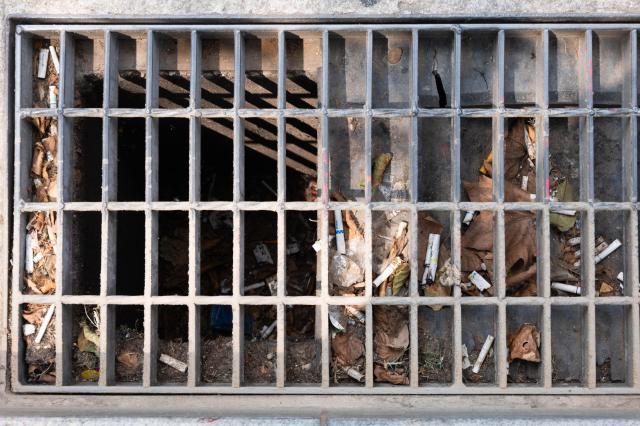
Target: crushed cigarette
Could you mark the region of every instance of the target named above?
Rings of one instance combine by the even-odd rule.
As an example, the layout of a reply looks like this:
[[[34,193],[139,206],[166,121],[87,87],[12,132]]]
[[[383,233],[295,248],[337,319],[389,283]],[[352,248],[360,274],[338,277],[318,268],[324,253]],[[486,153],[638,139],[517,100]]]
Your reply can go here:
[[[605,249],[595,257],[595,264],[597,264],[601,261],[607,257],[616,250],[622,245],[620,241],[616,239]]]
[[[51,57],[56,73],[60,74],[59,73],[60,71],[59,69],[60,67],[58,58],[57,53],[54,46],[49,46],[49,50],[51,55]]]
[[[345,254],[346,250],[344,234],[344,230],[342,217],[342,213],[339,209],[334,210],[335,218],[335,228],[336,240],[337,252],[341,254]]]
[[[47,311],[45,316],[41,323],[39,328],[38,333],[34,341],[36,344],[40,343],[47,329],[55,310],[55,305],[53,304],[52,303]]]
[[[426,285],[428,281],[434,282],[436,276],[440,242],[440,234],[429,234],[428,241],[427,250],[424,264],[425,268],[422,279],[422,285]]]
[[[355,307],[346,305],[348,306],[345,306],[345,310],[350,314],[357,318],[358,321],[364,324],[365,322],[365,316],[361,311],[356,308]]]
[[[556,282],[552,282],[551,284],[551,288],[558,291],[561,291],[573,294],[580,295],[581,293],[581,287],[576,286],[568,284]]]
[[[37,77],[41,79],[43,79],[46,77],[46,73],[48,60],[49,50],[47,49],[40,49],[39,53],[38,66],[38,70]]]
[[[23,334],[24,336],[28,336],[34,334],[36,330],[36,329],[35,325],[27,323],[23,325]]]
[[[463,370],[468,368],[471,367],[471,363],[470,363],[468,354],[468,350],[465,344],[461,344],[462,364],[462,368]]]
[[[490,288],[491,284],[483,277],[478,273],[478,272],[474,271],[469,274],[469,278],[471,282],[475,285],[477,289],[481,292]]]
[[[277,324],[277,320],[276,320],[269,326],[264,329],[263,330],[261,334],[261,339],[263,339],[263,340],[269,337],[275,328]]]
[[[392,275],[402,262],[402,258],[396,256],[387,267],[383,271],[373,282],[374,286],[378,287],[387,279]]]
[[[581,242],[581,237],[576,237],[569,239],[567,242],[568,245],[572,246],[579,245]]]
[[[187,369],[187,364],[172,357],[166,354],[161,354],[159,358],[160,361],[169,366],[181,372],[181,373],[185,373]]]
[[[473,219],[475,212],[476,211],[468,211],[465,215],[464,219],[463,220],[463,224],[467,225],[471,224],[470,223]]]
[[[364,375],[363,375],[356,370],[356,369],[348,367],[343,367],[343,369],[347,375],[348,375],[355,380],[361,383],[364,379]]]
[[[321,240],[317,240],[312,246],[313,249],[317,252],[319,252],[321,249],[322,245]]]
[[[266,244],[262,243],[258,243],[255,247],[253,251],[255,258],[258,263],[267,264],[274,264],[273,260]]]
[[[488,335],[485,341],[478,357],[474,365],[472,370],[476,375],[479,371],[493,343],[494,339],[493,335]]]

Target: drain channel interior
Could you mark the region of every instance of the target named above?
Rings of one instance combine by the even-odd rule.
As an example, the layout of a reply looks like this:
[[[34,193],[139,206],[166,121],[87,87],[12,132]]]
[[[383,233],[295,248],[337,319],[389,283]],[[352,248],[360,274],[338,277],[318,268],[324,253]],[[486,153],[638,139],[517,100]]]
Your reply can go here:
[[[637,392],[640,380],[640,320],[638,314],[637,29],[627,25],[432,25],[310,26],[70,26],[64,29],[38,25],[19,26],[16,33],[16,113],[11,371],[13,390],[26,392],[369,393],[560,393]],[[441,239],[459,270],[467,211],[488,211],[493,215],[493,294],[467,295],[457,284],[449,294],[426,298],[419,289],[431,218],[442,225]],[[536,120],[535,197],[527,202],[505,202],[505,139],[519,118]],[[552,216],[562,210],[576,210],[581,232],[580,296],[561,295],[550,288],[554,267]],[[528,293],[509,290],[505,265],[509,214],[515,211],[531,212],[535,222],[537,269]],[[410,345],[401,360],[406,366],[407,384],[395,386],[375,381],[377,320],[389,306],[407,319]],[[363,288],[353,294],[333,285],[336,211],[361,223]],[[396,227],[401,220],[407,221],[410,276],[405,295],[380,297],[372,286],[390,246],[379,230]],[[54,229],[50,256],[55,290],[35,295],[27,283],[25,230],[37,218]],[[362,310],[363,323],[349,319],[349,330],[365,345],[358,367],[364,378],[360,384],[337,367],[332,342],[337,331],[329,316],[346,305]],[[38,121],[57,128],[55,167],[59,191],[42,202],[31,174]],[[541,363],[508,362],[507,338],[523,323],[535,324],[541,335]],[[606,262],[613,274],[625,274],[614,295],[603,298],[593,250],[599,235],[623,244]],[[53,304],[55,311],[41,352],[27,351],[24,334],[25,316],[37,308],[44,314]],[[491,201],[470,201],[462,182],[476,180],[488,152],[494,152]],[[552,201],[549,184],[552,165],[563,170],[578,195],[573,202]],[[59,71],[53,80],[36,79],[38,51],[51,45],[59,56]],[[496,339],[479,376],[463,368],[463,344],[474,361],[488,333]],[[91,361],[79,347],[78,334],[93,318],[98,336]],[[372,170],[376,157],[389,151],[394,156],[380,188],[374,187]],[[28,357],[51,359],[51,371],[30,371]],[[157,360],[165,353],[187,364],[184,372]],[[258,262],[254,249],[264,243],[274,262]],[[447,100],[442,106],[433,73],[440,74]],[[46,103],[50,84],[57,92],[57,105]],[[267,339],[255,338],[273,324]]]

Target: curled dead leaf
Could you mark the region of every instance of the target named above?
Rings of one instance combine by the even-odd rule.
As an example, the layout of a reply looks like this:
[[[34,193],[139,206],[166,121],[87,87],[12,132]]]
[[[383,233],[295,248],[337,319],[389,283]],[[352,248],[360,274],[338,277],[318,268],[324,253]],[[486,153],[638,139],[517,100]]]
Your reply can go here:
[[[406,307],[396,306],[376,306],[374,309],[375,333],[374,340],[375,354],[381,360],[387,362],[395,362],[402,356],[409,346],[408,312]]]
[[[363,356],[365,349],[361,340],[351,332],[339,333],[332,339],[332,349],[338,364],[344,366],[352,366],[359,358]]]
[[[508,336],[509,355],[508,360],[510,363],[512,360],[519,359],[526,361],[538,363],[541,361],[539,349],[540,345],[540,334],[535,325],[526,323],[519,327],[516,331]]]
[[[401,374],[387,370],[382,366],[377,363],[374,367],[374,374],[376,382],[387,382],[396,385],[409,385],[409,380],[406,374]]]
[[[117,361],[122,364],[129,368],[134,369],[138,368],[141,363],[140,354],[133,352],[122,352],[117,355]]]

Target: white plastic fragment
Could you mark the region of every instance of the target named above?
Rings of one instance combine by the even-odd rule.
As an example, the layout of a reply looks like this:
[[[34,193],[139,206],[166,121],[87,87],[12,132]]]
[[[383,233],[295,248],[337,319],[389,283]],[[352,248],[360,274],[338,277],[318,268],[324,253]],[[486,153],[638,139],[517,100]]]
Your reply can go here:
[[[288,244],[287,245],[286,250],[286,254],[289,255],[296,254],[300,252],[300,248],[298,243],[296,242]]]
[[[272,324],[267,327],[263,328],[261,335],[261,339],[265,339],[268,338],[275,328],[277,324],[277,320],[274,320]]]
[[[558,291],[561,291],[573,294],[580,295],[581,293],[581,287],[580,287],[573,285],[562,283],[556,282],[552,282],[551,284],[551,288]]]
[[[571,246],[579,245],[581,242],[581,237],[575,237],[568,240],[567,243]]]
[[[624,278],[624,274],[625,273],[621,272],[617,275],[617,279],[622,282],[624,281],[623,278]]]
[[[468,368],[471,367],[471,363],[470,363],[468,354],[468,350],[465,344],[461,344],[462,362],[462,368],[463,370]]]
[[[32,239],[30,234],[25,234],[25,271],[28,275],[34,272],[33,250],[32,243]]]
[[[528,186],[528,180],[529,176],[528,175],[524,175],[522,176],[521,189],[525,191],[526,191]]]
[[[43,337],[54,313],[56,305],[52,304],[51,304],[49,308],[46,313],[46,314],[41,323],[39,328],[38,333],[34,341],[36,344],[40,343]]]
[[[471,282],[475,285],[477,289],[481,292],[490,288],[491,284],[483,277],[477,272],[473,271],[469,274],[469,278]]]
[[[335,216],[335,230],[336,238],[337,252],[341,254],[346,254],[346,248],[344,236],[344,230],[343,226],[342,213],[339,209],[334,210]]]
[[[473,367],[472,371],[477,374],[479,371],[494,341],[494,337],[492,335],[488,335],[485,341],[478,357]]]
[[[440,240],[440,234],[429,234],[427,248],[424,265],[425,267],[422,279],[422,285],[426,285],[427,281],[435,281],[438,260]]]
[[[38,70],[37,77],[41,79],[43,79],[46,77],[46,73],[48,60],[49,51],[50,50],[42,48],[44,49],[40,49],[39,53],[38,64]]]
[[[43,255],[40,251],[33,256],[32,263],[35,264],[36,264],[42,260],[44,256]]]
[[[607,247],[595,257],[595,265],[604,259],[616,250],[622,245],[620,241],[616,239]]]
[[[383,271],[373,282],[374,286],[377,287],[381,284],[393,274],[398,267],[402,263],[402,259],[399,257],[395,257],[390,263]]]
[[[28,336],[34,334],[36,330],[36,329],[35,325],[28,323],[23,325],[23,334],[24,336]]]
[[[329,314],[329,319],[332,325],[339,331],[343,332],[345,331],[345,327],[339,322],[338,318],[335,317],[334,313],[330,311]]]
[[[322,246],[321,240],[317,240],[312,246],[313,249],[317,252],[319,252],[321,250],[321,246]]]
[[[49,86],[49,107],[52,108],[56,108],[57,106],[57,96],[55,92],[56,88],[55,86]]]
[[[181,372],[182,373],[186,372],[187,368],[187,364],[174,358],[169,355],[165,354],[161,354],[159,358],[160,361],[169,366]]]
[[[355,380],[361,383],[364,379],[364,375],[363,375],[356,370],[356,369],[348,367],[343,367],[343,369],[347,375],[348,375]]]
[[[463,220],[463,224],[467,225],[471,224],[470,223],[473,219],[475,212],[476,211],[467,211]]]
[[[273,260],[267,246],[263,243],[260,243],[255,246],[253,252],[257,262],[260,263],[273,264]]]
[[[352,306],[347,305],[346,307],[345,305],[345,309],[348,313],[357,318],[358,321],[364,324],[365,322],[365,316],[361,311],[356,308]]]
[[[59,67],[60,69],[57,53],[54,46],[49,46],[49,50],[51,54],[51,58],[56,72],[57,73],[59,74]]]

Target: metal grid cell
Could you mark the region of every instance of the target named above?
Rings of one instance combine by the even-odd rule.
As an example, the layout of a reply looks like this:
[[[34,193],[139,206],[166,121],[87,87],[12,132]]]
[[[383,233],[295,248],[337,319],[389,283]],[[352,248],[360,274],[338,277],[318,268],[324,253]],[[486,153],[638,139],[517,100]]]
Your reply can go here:
[[[15,35],[15,123],[13,265],[11,304],[11,378],[13,391],[40,393],[299,393],[446,394],[637,393],[640,386],[640,323],[638,309],[637,42],[637,24],[408,24],[332,25],[284,25],[114,25],[18,25]],[[461,215],[466,210],[489,210],[495,214],[495,271],[496,297],[463,297],[457,286],[451,297],[421,297],[418,292],[418,215],[426,210],[450,212],[452,262],[460,267]],[[588,249],[581,265],[587,288],[580,297],[552,297],[550,291],[549,214],[557,209],[577,209],[583,220],[583,249],[594,246],[596,213],[624,211],[624,296],[607,298],[596,297],[594,254]],[[372,297],[372,217],[375,211],[400,210],[410,212],[411,283],[408,297]],[[367,251],[364,297],[342,297],[329,295],[328,225],[330,212],[335,208],[363,210]],[[408,200],[396,203],[371,201],[372,125],[376,119],[408,120],[409,176]],[[410,386],[373,385],[373,312],[376,305],[408,305],[410,322]],[[328,306],[365,304],[365,385],[359,388],[331,386]],[[539,246],[538,297],[506,297],[504,212],[513,210],[536,211]],[[507,117],[535,117],[538,129],[536,199],[526,203],[504,203],[503,150]],[[360,117],[364,125],[364,189],[361,202],[332,202],[329,196],[332,119]],[[293,211],[319,211],[319,290],[315,296],[289,296],[286,290],[286,212]],[[247,211],[270,211],[277,215],[277,293],[272,296],[244,295],[244,219]],[[23,380],[20,307],[28,303],[55,304],[56,379],[53,386],[30,385]],[[231,295],[205,296],[200,292],[200,216],[205,211],[227,211],[233,216],[233,266]],[[319,127],[317,172],[320,195],[317,203],[286,200],[286,119],[293,117],[316,118]],[[244,161],[244,120],[256,117],[273,120],[277,127],[277,196],[275,201],[259,202],[245,200]],[[56,293],[49,295],[23,295],[26,215],[37,211],[56,212],[58,227]],[[315,305],[321,346],[321,381],[316,386],[289,386],[286,382],[286,306]],[[452,306],[453,344],[451,384],[435,386],[419,381],[418,309],[428,305]],[[482,119],[490,120],[495,175],[492,202],[463,202],[461,191],[461,120]],[[270,386],[245,385],[243,378],[245,305],[274,305],[277,312],[276,381]],[[207,119],[223,118],[233,121],[233,198],[228,201],[203,201],[201,189],[201,128]],[[539,384],[507,387],[507,311],[522,306],[540,309],[541,353]],[[550,117],[579,119],[580,202],[563,203],[551,201],[548,191]],[[232,376],[230,385],[204,384],[201,379],[199,308],[206,305],[230,305],[233,319]],[[101,201],[70,201],[72,119],[89,117],[102,120]],[[30,117],[52,117],[58,124],[59,197],[55,202],[35,203],[25,197],[31,151]],[[317,108],[288,107],[286,87],[286,39],[291,32],[316,32],[320,38],[321,59]],[[189,245],[187,295],[161,296],[158,287],[158,215],[171,211],[187,213]],[[423,201],[418,187],[420,127],[435,118],[450,120],[450,194],[441,201]],[[90,212],[101,215],[99,295],[75,295],[69,281],[71,215]],[[186,386],[157,384],[158,309],[164,305],[182,305],[188,312],[188,370]],[[188,199],[179,201],[159,200],[159,120],[170,117],[188,119]],[[464,384],[461,355],[467,312],[488,310],[495,316],[495,379],[489,386],[475,387]],[[96,387],[73,385],[70,361],[72,306],[96,305],[101,315],[100,379]],[[144,214],[144,294],[123,296],[116,291],[115,240],[118,212],[138,212]],[[249,108],[245,101],[245,45],[248,35],[266,31],[277,39],[277,95],[274,107]],[[117,384],[114,377],[115,308],[125,305],[141,305],[144,313],[144,365],[141,387]],[[553,330],[564,325],[552,323],[555,310],[575,306],[583,313],[583,378],[573,386],[553,387]],[[145,120],[144,199],[137,201],[117,200],[117,119],[134,118]],[[621,119],[622,149],[621,201],[599,201],[595,193],[594,127],[599,116]],[[619,306],[625,317],[615,319],[625,326],[626,376],[624,386],[597,387],[597,311]],[[229,108],[203,108],[201,84],[203,44],[219,37],[233,43],[233,105]],[[30,89],[32,41],[39,36],[61,40],[58,108],[32,108]],[[80,34],[89,34],[104,45],[104,81],[101,107],[77,108],[74,103],[74,68]],[[187,107],[159,104],[161,44],[168,38],[190,48],[189,102]],[[374,63],[387,39],[409,39],[407,103],[382,102],[377,97],[379,71]],[[362,106],[331,105],[334,36],[355,37],[348,49],[359,49],[364,65],[354,83],[364,89]],[[433,41],[450,54],[447,94],[451,100],[445,108],[427,108],[421,98],[421,64],[427,61],[423,47]],[[145,108],[123,108],[118,102],[119,50],[132,47],[120,34],[134,34],[137,58],[145,70]],[[525,37],[536,49],[535,77],[525,105],[517,105],[518,95],[505,96],[505,84],[513,90],[513,76],[505,77],[506,52],[518,45],[518,37]],[[549,103],[567,94],[558,75],[550,76],[550,61],[563,60],[559,39],[575,37],[575,104]],[[612,42],[624,69],[622,82],[612,83],[615,93],[597,92],[611,81],[604,79],[594,86],[594,42],[600,51]],[[491,99],[470,101],[467,61],[476,62],[476,50],[490,45],[492,61],[479,63],[491,78],[487,83]],[[609,107],[593,100],[619,97],[622,104]]]

